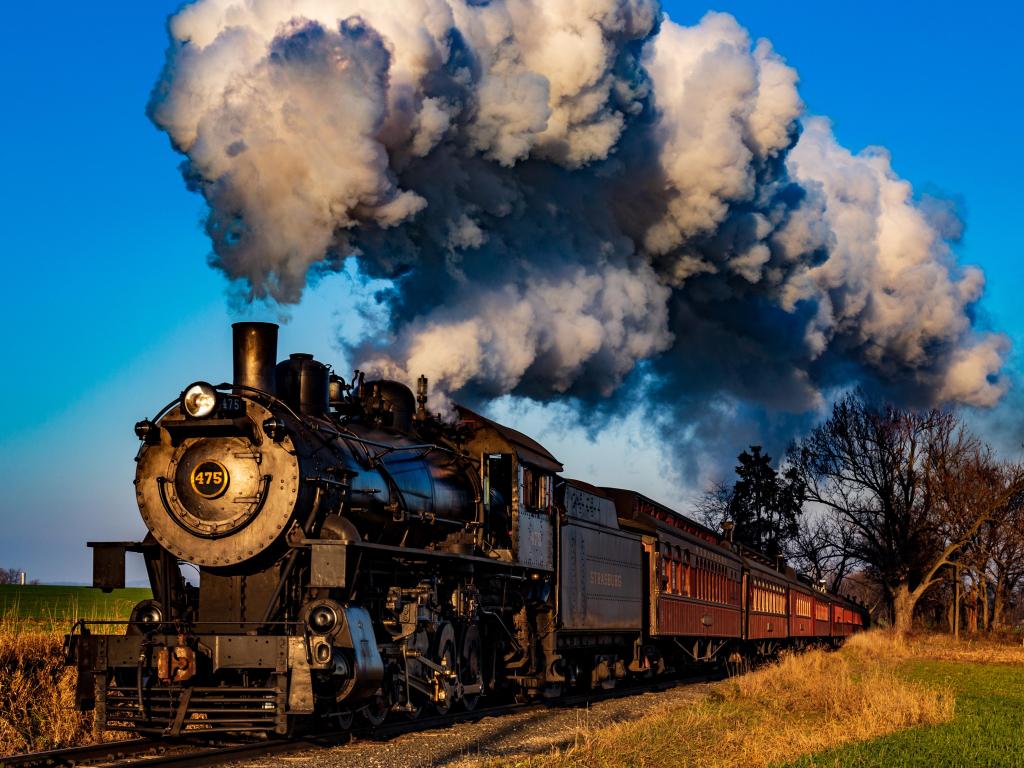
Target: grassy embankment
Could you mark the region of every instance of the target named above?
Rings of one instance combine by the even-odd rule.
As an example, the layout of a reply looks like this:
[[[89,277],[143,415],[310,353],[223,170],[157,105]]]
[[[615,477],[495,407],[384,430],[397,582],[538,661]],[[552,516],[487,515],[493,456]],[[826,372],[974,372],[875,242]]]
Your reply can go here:
[[[20,586],[0,586],[0,755],[88,743],[91,737],[91,719],[74,711],[75,670],[63,667],[63,636],[78,618],[125,620],[136,602],[151,595],[148,589],[118,590],[108,596],[97,590],[82,587]]]
[[[940,638],[920,638],[901,645],[880,631],[853,638],[839,653],[816,651],[788,657],[748,675],[714,685],[712,695],[685,710],[658,709],[641,719],[598,730],[581,729],[573,748],[516,763],[522,768],[610,768],[619,766],[724,768],[791,765],[806,768],[814,766],[1024,766],[1024,647],[981,643],[954,645]]]
[[[994,768],[1024,766],[1024,646],[1000,646],[985,643],[954,646],[944,639],[931,638],[912,645],[900,664],[900,672],[907,679],[929,685],[945,686],[954,692],[957,702],[956,717],[949,722],[901,731],[882,737],[821,752],[789,763],[793,768],[936,768],[940,766]]]

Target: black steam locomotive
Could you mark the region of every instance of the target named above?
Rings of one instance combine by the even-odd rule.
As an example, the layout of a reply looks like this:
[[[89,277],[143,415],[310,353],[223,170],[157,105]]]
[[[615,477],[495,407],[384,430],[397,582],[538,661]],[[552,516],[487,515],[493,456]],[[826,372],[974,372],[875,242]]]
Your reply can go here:
[[[234,326],[234,381],[228,384],[193,383],[151,420],[140,421],[135,493],[148,533],[141,542],[94,542],[94,586],[107,590],[124,586],[126,552],[142,553],[154,596],[135,607],[124,634],[101,634],[96,622],[79,622],[68,638],[69,662],[78,666],[78,706],[95,710],[98,728],[154,735],[249,731],[281,734],[326,720],[345,727],[356,714],[378,725],[386,716],[475,707],[481,699],[554,697],[571,687],[607,688],[628,677],[655,676],[691,663],[734,663],[793,644],[836,641],[864,624],[862,609],[636,492],[594,486],[560,477],[562,465],[537,441],[461,407],[454,425],[427,414],[427,380],[420,378],[417,395],[395,381],[344,380],[307,354],[276,362],[277,325],[240,322]],[[198,571],[198,587],[182,576],[186,565]]]

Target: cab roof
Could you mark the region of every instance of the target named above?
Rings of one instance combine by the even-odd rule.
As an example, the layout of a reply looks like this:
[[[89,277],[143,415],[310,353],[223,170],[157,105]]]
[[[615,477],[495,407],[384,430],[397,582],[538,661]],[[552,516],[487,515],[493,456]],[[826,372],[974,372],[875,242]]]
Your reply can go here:
[[[519,461],[553,473],[562,473],[563,465],[545,448],[539,443],[523,433],[489,419],[461,405],[455,405],[460,422],[476,428],[488,428],[493,430],[501,437],[513,446]]]

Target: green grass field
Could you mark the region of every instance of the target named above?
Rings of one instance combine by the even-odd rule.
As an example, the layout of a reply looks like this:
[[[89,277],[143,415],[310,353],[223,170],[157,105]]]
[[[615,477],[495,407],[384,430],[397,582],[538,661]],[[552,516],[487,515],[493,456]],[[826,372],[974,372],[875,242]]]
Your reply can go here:
[[[816,754],[789,764],[789,768],[966,768],[1011,768],[1024,765],[1024,666],[1004,664],[980,664],[931,661],[909,661],[900,666],[907,679],[952,688],[956,697],[956,715],[952,721],[944,724],[908,730]]]
[[[0,616],[5,617],[13,616],[23,620],[70,622],[80,618],[91,619],[127,619],[133,606],[140,601],[151,597],[151,591],[146,588],[131,588],[116,590],[108,594],[89,587],[34,585],[0,585]]]

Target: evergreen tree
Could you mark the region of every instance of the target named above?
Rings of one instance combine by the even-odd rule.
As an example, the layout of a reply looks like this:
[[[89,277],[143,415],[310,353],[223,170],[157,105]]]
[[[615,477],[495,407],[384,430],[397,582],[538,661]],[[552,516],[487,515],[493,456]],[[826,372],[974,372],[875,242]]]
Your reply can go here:
[[[781,473],[771,468],[771,457],[762,451],[761,446],[754,445],[739,455],[736,473],[738,478],[728,497],[728,518],[734,525],[733,536],[734,540],[760,551],[772,558],[786,554],[788,543],[796,537],[798,532],[798,518],[804,498],[804,485],[794,468],[790,468]]]

